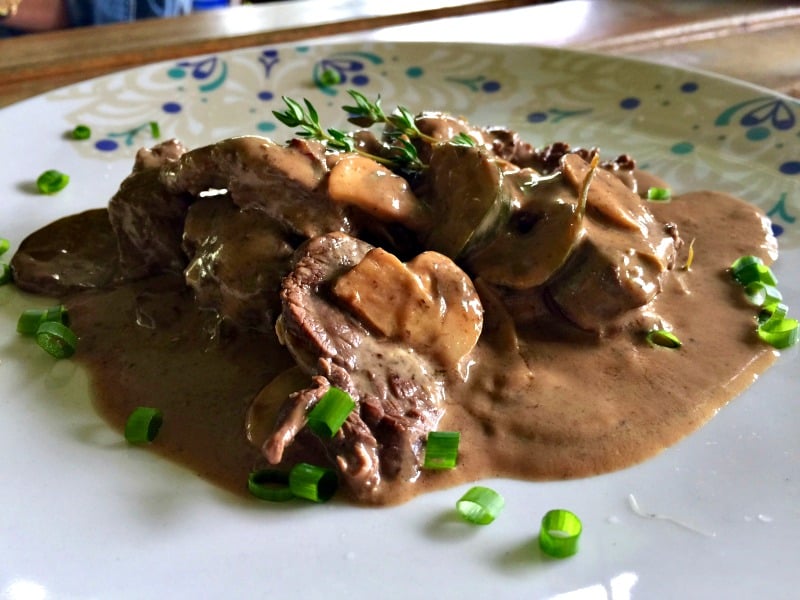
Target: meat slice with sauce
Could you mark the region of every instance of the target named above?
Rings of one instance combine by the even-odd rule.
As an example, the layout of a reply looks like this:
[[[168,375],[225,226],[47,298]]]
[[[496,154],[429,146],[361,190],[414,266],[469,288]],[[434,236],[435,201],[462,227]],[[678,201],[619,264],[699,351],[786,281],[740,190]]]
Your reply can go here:
[[[587,191],[585,227],[586,233],[564,265],[546,285],[547,294],[559,311],[575,324],[584,329],[601,332],[619,327],[630,312],[651,302],[662,289],[664,277],[674,266],[678,248],[682,242],[674,224],[659,222],[648,209],[644,201],[611,172],[599,168]],[[589,174],[590,166],[578,154],[567,154],[561,159],[563,174],[577,192]]]
[[[197,304],[202,308],[215,310],[220,317],[244,328],[271,329],[280,310],[279,292],[281,280],[289,269],[289,261],[294,251],[288,236],[270,216],[259,210],[238,208],[224,195],[200,198],[190,206],[186,217],[183,238],[183,247],[189,261],[184,273],[186,282],[194,291]]]
[[[406,265],[365,242],[338,232],[311,239],[299,250],[294,268],[284,281],[282,295],[283,309],[277,325],[279,337],[292,353],[300,368],[311,376],[311,386],[291,395],[281,410],[274,431],[262,448],[270,463],[280,463],[285,450],[305,424],[307,413],[331,385],[347,391],[358,404],[334,438],[323,441],[351,495],[363,502],[378,502],[383,489],[381,481],[412,482],[418,477],[426,434],[435,428],[442,416],[445,398],[444,377],[445,366],[453,368],[476,343],[482,327],[482,307],[468,277],[446,257],[432,253]]]
[[[323,145],[305,140],[294,140],[285,146],[257,136],[243,136],[228,139],[186,152],[181,146],[165,148],[163,144],[140,153],[133,171],[123,182],[109,204],[109,216],[118,240],[122,266],[127,275],[134,278],[165,271],[181,271],[188,262],[182,247],[182,233],[189,206],[205,193],[224,191],[232,204],[244,210],[259,210],[287,232],[302,239],[332,231],[349,231],[350,224],[343,208],[328,200],[325,188],[328,172]]]

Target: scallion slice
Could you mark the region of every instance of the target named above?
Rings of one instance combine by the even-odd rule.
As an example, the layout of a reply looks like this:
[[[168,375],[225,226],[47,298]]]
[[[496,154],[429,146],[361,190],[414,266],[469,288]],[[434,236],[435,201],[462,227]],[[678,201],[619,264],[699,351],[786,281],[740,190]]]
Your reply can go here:
[[[56,358],[67,358],[73,355],[76,351],[78,339],[74,332],[68,327],[61,322],[53,321],[44,321],[39,326],[36,332],[36,340],[38,345],[49,354]]]
[[[763,260],[759,257],[752,255],[745,255],[738,258],[731,264],[730,268],[732,273],[734,274],[743,268],[749,265],[754,264],[763,264]]]
[[[774,303],[776,304],[767,305],[762,308],[757,317],[759,324],[762,325],[771,319],[783,320],[787,316],[788,310],[787,304],[779,303]]]
[[[251,472],[248,478],[248,489],[252,495],[260,499],[272,502],[284,502],[292,499],[294,496],[289,486],[289,475],[285,472],[274,469],[263,469]]]
[[[39,309],[25,309],[18,319],[16,328],[18,333],[29,335],[35,334],[39,326],[42,322],[45,310]]]
[[[646,341],[652,346],[657,346],[676,349],[681,347],[682,343],[678,337],[673,333],[667,330],[652,330],[646,334]]]
[[[45,309],[28,309],[23,312],[18,319],[17,326],[17,332],[22,334],[31,335],[36,334],[41,324],[48,321],[60,323],[64,325],[69,325],[68,313],[64,305],[58,305]]]
[[[777,285],[777,280],[770,268],[762,263],[756,262],[746,262],[736,267],[731,266],[731,272],[735,280],[742,285],[746,286],[754,282],[758,282],[773,286]],[[756,257],[742,257],[745,258],[760,260]]]
[[[163,423],[163,417],[162,413],[159,409],[148,407],[138,407],[131,413],[126,422],[124,433],[125,438],[128,443],[135,444],[143,444],[152,442],[156,437]]]
[[[798,329],[798,320],[791,318],[771,318],[757,328],[757,332],[760,338],[777,349],[782,349],[790,347],[798,343],[800,339],[800,329]]]
[[[320,503],[325,502],[333,497],[338,487],[338,478],[334,470],[305,463],[298,463],[291,470],[289,474],[289,488],[294,496]]]
[[[0,285],[6,284],[12,281],[13,277],[11,268],[8,264],[4,263],[0,263]]]
[[[555,509],[547,512],[542,519],[539,537],[539,546],[544,553],[555,558],[564,558],[574,555],[578,549],[578,541],[582,531],[582,524],[579,518],[572,512],[564,509]]]
[[[428,434],[426,445],[424,462],[423,466],[427,469],[451,469],[455,467],[457,463],[460,434],[459,432],[437,431],[433,431]]]
[[[42,319],[44,321],[52,321],[61,323],[65,325],[69,325],[69,315],[66,308],[62,303],[45,309]]]
[[[320,74],[319,79],[319,83],[324,86],[329,87],[336,85],[340,83],[342,79],[341,74],[337,70],[331,69],[326,69]]]
[[[155,121],[151,121],[149,124],[151,135],[152,137],[156,139],[160,138],[161,135],[159,123]]]
[[[39,191],[44,194],[53,194],[60,191],[66,187],[69,182],[69,176],[57,170],[52,169],[44,172],[37,178],[36,184]]]
[[[755,281],[746,285],[744,288],[745,295],[748,301],[755,306],[764,307],[780,304],[783,298],[779,290],[773,285],[766,284],[759,281]]]
[[[87,125],[79,124],[73,129],[72,134],[73,139],[78,140],[85,140],[91,138],[91,130]]]
[[[762,259],[749,255],[740,257],[730,267],[734,279],[744,286],[745,294],[749,302],[762,308],[757,317],[758,322],[757,333],[760,338],[777,349],[783,349],[797,344],[800,339],[800,333],[797,319],[787,318],[788,308],[782,301],[783,297],[777,287],[777,279],[770,269],[764,265]]]
[[[317,435],[324,438],[332,438],[339,430],[356,405],[351,396],[343,390],[336,387],[330,387],[307,415],[308,427]]]
[[[4,254],[10,247],[10,241],[4,238],[0,238],[0,255]]]
[[[467,491],[456,503],[456,508],[459,515],[465,520],[473,524],[484,525],[489,524],[494,521],[504,507],[504,498],[493,489],[481,486],[474,486]]]
[[[649,187],[647,191],[647,199],[651,201],[660,202],[667,202],[671,200],[671,191],[669,188],[655,187]]]

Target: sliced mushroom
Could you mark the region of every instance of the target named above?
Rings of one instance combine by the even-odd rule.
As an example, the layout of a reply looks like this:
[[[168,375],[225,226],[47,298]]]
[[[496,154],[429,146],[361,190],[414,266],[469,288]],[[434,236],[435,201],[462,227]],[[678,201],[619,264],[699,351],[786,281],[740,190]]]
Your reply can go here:
[[[407,181],[368,157],[352,154],[343,157],[335,163],[331,169],[328,180],[328,195],[335,204],[354,206],[370,216],[384,222],[397,222],[415,231],[421,231],[427,228],[428,215],[423,206],[411,189]]]
[[[654,219],[642,202],[640,197],[615,174],[605,169],[597,169],[587,195],[587,211],[593,212],[607,220],[612,226],[646,235],[648,226],[653,223]],[[591,171],[591,165],[576,154],[571,153],[563,156],[561,160],[561,169],[566,179],[572,186],[576,194],[580,193],[584,182]]]
[[[583,235],[583,212],[579,207],[578,194],[562,177],[539,177],[531,169],[525,169],[508,176],[519,183],[519,206],[491,240],[468,254],[466,264],[470,271],[491,283],[519,289],[524,289],[544,284],[562,266]]]
[[[433,146],[429,169],[427,202],[431,205],[432,223],[425,247],[457,259],[469,245],[478,243],[483,237],[490,235],[508,216],[513,195],[504,182],[504,171],[483,149],[444,143]]]
[[[479,298],[469,277],[447,257],[435,252],[424,252],[405,265],[393,255],[379,248],[369,251],[362,261],[339,278],[333,288],[334,295],[372,329],[388,339],[399,341],[432,358],[446,368],[454,367],[476,344],[482,328],[483,314]]]

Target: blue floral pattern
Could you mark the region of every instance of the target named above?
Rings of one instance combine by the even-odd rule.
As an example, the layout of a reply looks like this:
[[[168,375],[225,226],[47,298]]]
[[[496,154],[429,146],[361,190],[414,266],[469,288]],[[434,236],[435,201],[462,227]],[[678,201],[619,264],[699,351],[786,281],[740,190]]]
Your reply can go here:
[[[83,86],[75,86],[53,93],[50,99],[78,104],[68,115],[70,122],[89,124],[96,133],[94,144],[75,145],[77,151],[94,160],[116,160],[154,142],[150,122],[158,122],[163,137],[178,137],[191,146],[234,135],[257,133],[285,139],[292,134],[274,118],[273,111],[283,109],[282,95],[310,99],[318,109],[323,123],[332,127],[347,126],[341,106],[350,100],[345,92],[353,87],[369,97],[382,97],[384,109],[402,105],[412,110],[443,110],[462,115],[478,123],[513,127],[536,146],[562,139],[574,145],[600,146],[602,153],[629,153],[680,189],[683,182],[702,182],[701,186],[727,190],[761,206],[773,220],[773,228],[784,246],[800,247],[800,233],[796,219],[800,209],[800,150],[797,141],[800,104],[792,99],[755,92],[746,86],[669,67],[563,50],[469,45],[395,44],[377,43],[352,45],[270,46],[158,64],[98,79]]]

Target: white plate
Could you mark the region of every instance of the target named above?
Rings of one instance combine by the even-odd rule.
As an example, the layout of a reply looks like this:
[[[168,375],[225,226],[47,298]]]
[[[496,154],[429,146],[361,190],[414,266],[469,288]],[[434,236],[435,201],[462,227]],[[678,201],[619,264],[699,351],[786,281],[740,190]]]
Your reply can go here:
[[[417,598],[630,598],[791,597],[797,592],[800,539],[800,411],[795,351],[788,351],[769,372],[700,431],[641,466],[590,479],[549,483],[489,481],[507,499],[505,513],[489,527],[471,527],[453,518],[453,504],[467,486],[431,494],[394,509],[365,509],[342,505],[276,507],[233,497],[146,451],[127,447],[91,410],[85,376],[70,361],[54,362],[13,331],[18,312],[41,299],[25,298],[8,286],[0,289],[0,594],[1,598],[290,597]],[[136,147],[153,144],[149,122],[159,123],[162,137],[177,136],[193,146],[235,134],[260,133],[286,140],[290,131],[277,126],[270,111],[282,107],[280,95],[312,99],[327,124],[343,127],[347,87],[382,95],[386,108],[400,103],[414,110],[441,109],[465,115],[476,123],[509,125],[538,145],[559,139],[578,145],[598,145],[605,155],[627,152],[671,182],[677,191],[708,188],[731,191],[770,211],[783,248],[777,272],[790,307],[799,307],[800,185],[799,103],[746,85],[668,67],[559,50],[497,46],[370,43],[355,45],[275,46],[149,66],[82,83],[7,108],[0,112],[0,233],[16,246],[26,234],[62,215],[105,204],[130,167]],[[543,559],[535,543],[540,516],[552,507],[569,507],[584,520],[580,554],[563,561]],[[31,182],[48,167],[70,173],[71,185],[52,198],[34,194]],[[671,516],[685,524],[637,516],[628,505],[632,493],[643,510]],[[92,127],[92,140],[70,141],[64,134],[81,122]],[[342,83],[328,88],[319,85],[319,74],[331,68],[340,72]]]

